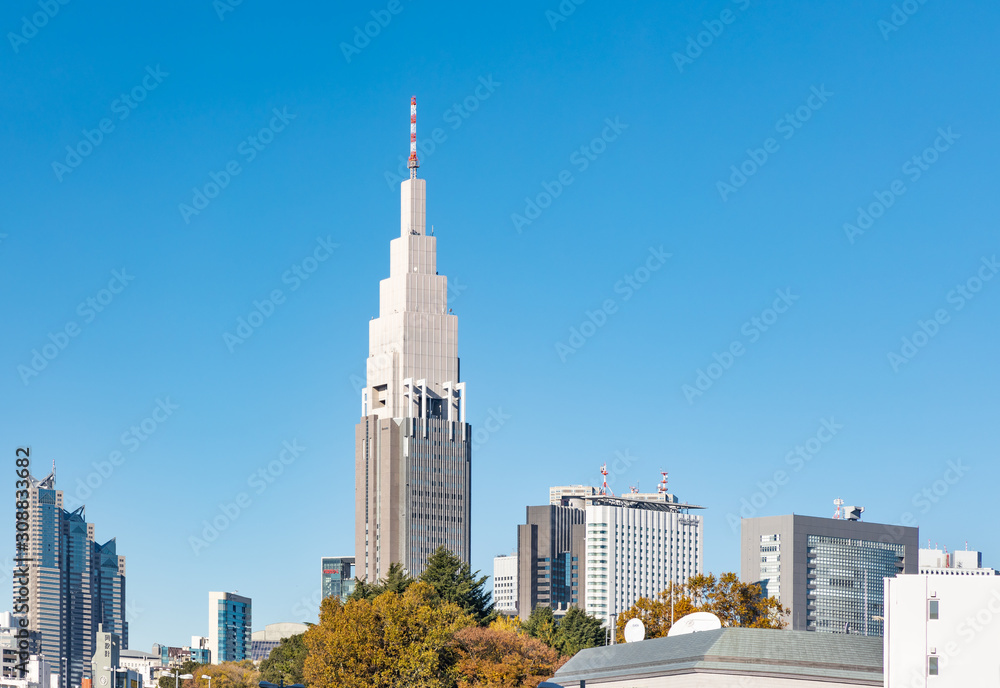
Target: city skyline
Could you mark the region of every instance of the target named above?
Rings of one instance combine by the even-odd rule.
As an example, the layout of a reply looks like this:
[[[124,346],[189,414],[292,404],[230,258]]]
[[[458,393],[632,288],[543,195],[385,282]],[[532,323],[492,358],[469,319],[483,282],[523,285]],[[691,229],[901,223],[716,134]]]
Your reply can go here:
[[[56,460],[68,510],[80,506],[128,559],[129,648],[184,645],[204,628],[205,593],[225,589],[252,598],[258,624],[316,619],[321,557],[354,554],[354,429],[367,373],[368,321],[379,314],[374,285],[389,273],[385,244],[398,235],[399,185],[405,180],[408,98],[420,102],[418,148],[450,306],[462,321],[462,379],[475,381],[467,412],[473,435],[471,567],[490,574],[493,555],[511,552],[526,505],[545,504],[550,485],[598,484],[604,463],[614,492],[650,491],[665,469],[677,494],[696,496],[704,517],[704,570],[738,571],[740,518],[797,513],[830,518],[835,497],[866,507],[864,521],[920,526],[921,542],[968,543],[996,567],[997,536],[968,515],[998,477],[994,435],[1000,367],[994,354],[1000,311],[993,162],[999,150],[990,65],[998,7],[925,5],[902,25],[892,25],[893,3],[762,7],[742,2],[618,8],[585,3],[564,17],[557,3],[515,3],[502,10],[377,4],[288,9],[243,3],[220,15],[211,3],[189,8],[66,5],[25,42],[0,50],[8,97],[1,105],[6,166],[0,173],[0,301],[3,433],[12,447],[30,446],[36,476]],[[39,6],[25,2],[0,16],[5,32],[18,32]]]

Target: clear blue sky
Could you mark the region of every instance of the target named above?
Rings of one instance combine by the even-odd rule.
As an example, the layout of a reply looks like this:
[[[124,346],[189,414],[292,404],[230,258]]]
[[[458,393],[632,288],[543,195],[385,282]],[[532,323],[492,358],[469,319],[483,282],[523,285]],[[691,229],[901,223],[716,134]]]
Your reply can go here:
[[[353,451],[369,319],[377,313],[379,280],[388,275],[388,241],[398,233],[398,188],[386,181],[407,151],[409,96],[418,95],[420,139],[440,139],[422,158],[441,271],[452,280],[471,421],[484,430],[491,411],[505,422],[481,434],[474,454],[473,565],[489,574],[493,555],[511,551],[525,504],[545,503],[549,484],[597,482],[599,465],[628,453],[611,487],[652,490],[662,468],[680,499],[706,506],[705,567],[714,573],[739,567],[739,539],[729,523],[745,501],[758,514],[833,515],[833,498],[865,506],[867,520],[898,524],[910,511],[924,540],[983,549],[989,564],[1000,565],[996,531],[988,517],[997,481],[1000,279],[978,283],[1000,250],[997,162],[1000,157],[997,33],[1000,8],[988,3],[914,2],[904,24],[889,2],[582,3],[564,18],[557,2],[448,5],[408,1],[340,4],[244,2],[223,13],[209,0],[171,5],[69,2],[43,22],[38,2],[15,0],[2,10],[0,146],[1,420],[5,451],[30,444],[39,476],[56,460],[59,486],[74,495],[81,480],[99,484],[84,502],[101,541],[115,536],[127,559],[132,648],[181,643],[206,631],[208,590],[237,590],[254,598],[254,625],[302,619],[319,583],[319,558],[353,551]],[[284,299],[245,342],[228,346],[223,336],[277,288]],[[218,539],[195,555],[189,539],[245,492],[244,507]],[[317,238],[339,245],[304,281],[293,272],[317,249]],[[387,24],[359,52],[343,50],[374,13]],[[239,171],[217,195],[209,184],[232,160]],[[525,203],[556,187],[570,181],[538,214]],[[731,348],[741,352],[726,369],[709,366]],[[216,197],[194,215],[195,187]],[[306,448],[276,464],[285,441]],[[54,339],[42,371],[31,360]],[[273,483],[251,478],[271,465]]]

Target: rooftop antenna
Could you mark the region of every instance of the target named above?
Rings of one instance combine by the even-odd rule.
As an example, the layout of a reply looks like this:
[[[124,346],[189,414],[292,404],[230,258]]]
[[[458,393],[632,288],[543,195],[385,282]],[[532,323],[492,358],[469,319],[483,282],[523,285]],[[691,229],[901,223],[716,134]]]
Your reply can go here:
[[[665,471],[661,471],[662,480],[660,482],[658,486],[658,492],[662,494],[667,493],[667,479],[668,473]]]
[[[417,157],[416,120],[416,96],[411,96],[410,119],[410,153],[408,161],[408,167],[410,170],[410,178],[415,180],[419,162]]]
[[[609,491],[607,483],[607,478],[608,472],[606,463],[601,466],[600,471],[603,477],[603,482],[601,492],[602,495],[607,495],[610,493],[613,497],[613,493]]]
[[[836,507],[835,514],[833,518],[838,520],[842,519],[842,508],[844,504],[844,500],[838,498],[833,501]]]

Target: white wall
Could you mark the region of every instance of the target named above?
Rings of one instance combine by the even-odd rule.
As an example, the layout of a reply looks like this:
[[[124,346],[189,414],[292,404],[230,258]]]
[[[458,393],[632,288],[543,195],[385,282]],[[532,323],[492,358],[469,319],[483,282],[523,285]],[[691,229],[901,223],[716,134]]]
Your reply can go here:
[[[885,580],[885,688],[954,688],[1000,684],[1000,577],[986,576],[950,576],[915,574]],[[939,675],[927,676],[928,657],[939,657]],[[938,601],[939,617],[936,621],[929,619],[929,603],[932,599]]]

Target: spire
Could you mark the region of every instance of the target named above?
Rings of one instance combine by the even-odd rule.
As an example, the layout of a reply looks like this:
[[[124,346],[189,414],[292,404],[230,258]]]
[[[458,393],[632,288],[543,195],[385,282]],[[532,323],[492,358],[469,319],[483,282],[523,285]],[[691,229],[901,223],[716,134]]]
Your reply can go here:
[[[410,179],[416,179],[416,171],[419,166],[419,162],[417,157],[416,140],[416,97],[412,95],[411,100],[410,125],[410,153],[408,161],[408,166],[410,170]]]

